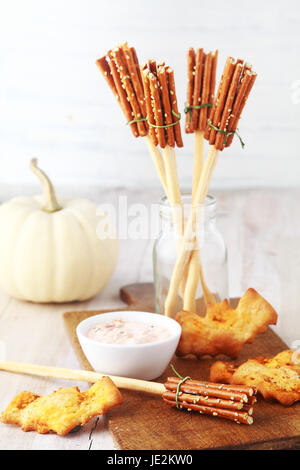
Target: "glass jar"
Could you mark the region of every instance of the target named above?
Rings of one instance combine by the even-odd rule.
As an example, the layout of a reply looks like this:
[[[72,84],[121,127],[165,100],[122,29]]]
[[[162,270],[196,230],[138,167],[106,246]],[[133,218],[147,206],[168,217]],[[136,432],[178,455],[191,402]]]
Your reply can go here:
[[[227,250],[221,234],[217,229],[216,218],[216,199],[211,196],[207,196],[204,204],[197,207],[197,217],[195,230],[197,234],[197,242],[192,246],[199,254],[203,277],[206,285],[217,301],[228,298],[228,279]],[[157,313],[164,314],[164,306],[173,270],[177,258],[178,244],[181,238],[176,237],[176,233],[173,222],[174,218],[172,208],[169,204],[167,199],[163,198],[160,203],[160,232],[154,244],[153,255],[155,305]],[[199,280],[196,295],[195,309],[196,313],[203,314],[206,309],[199,271]],[[186,221],[191,211],[191,195],[182,195],[184,219]],[[183,308],[183,291],[182,282],[178,294],[178,299],[176,307],[176,312]]]

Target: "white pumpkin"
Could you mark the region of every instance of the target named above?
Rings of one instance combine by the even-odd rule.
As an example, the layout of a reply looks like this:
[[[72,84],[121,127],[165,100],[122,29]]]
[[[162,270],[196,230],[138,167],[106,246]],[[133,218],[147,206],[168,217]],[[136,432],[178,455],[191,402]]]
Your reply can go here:
[[[97,219],[96,214],[96,206],[93,202],[83,199],[56,199],[53,187],[49,179],[37,166],[37,162],[34,158],[30,164],[31,169],[41,180],[44,192],[43,196],[27,197],[17,197],[0,205],[0,285],[2,289],[12,296],[19,299],[36,302],[67,302],[87,299],[95,295],[106,285],[113,273],[117,262],[119,245],[116,237],[114,228],[107,217],[106,225],[109,229],[110,239],[96,234]]]

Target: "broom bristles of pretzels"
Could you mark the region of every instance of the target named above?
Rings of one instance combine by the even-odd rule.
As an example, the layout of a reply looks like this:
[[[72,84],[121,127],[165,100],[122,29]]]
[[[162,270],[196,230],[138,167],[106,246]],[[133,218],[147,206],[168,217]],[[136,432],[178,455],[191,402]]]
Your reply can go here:
[[[112,91],[117,99],[135,137],[146,136],[148,132],[148,126],[145,121],[146,115],[146,109],[143,84],[137,56],[135,49],[125,43],[120,46],[108,51],[106,55],[97,60],[96,63],[103,75]]]
[[[257,74],[246,68],[246,71],[236,98],[235,103],[232,114],[232,118],[229,123],[228,128],[228,132],[235,132],[237,129],[238,123],[248,98],[257,76]],[[226,147],[230,146],[233,140],[234,134],[229,135],[226,143]]]
[[[185,409],[188,411],[197,411],[201,414],[210,415],[221,418],[227,419],[235,422],[239,424],[249,424],[249,425],[253,424],[253,418],[246,412],[242,412],[231,410],[213,407],[201,405],[193,404],[189,403],[189,404],[180,403],[179,406],[180,409]],[[176,401],[164,399],[165,403],[166,403],[172,407],[177,407]]]
[[[119,75],[121,79],[122,84],[126,92],[127,98],[129,102],[132,109],[132,119],[137,120],[137,125],[140,137],[147,135],[147,130],[144,121],[139,121],[139,119],[143,118],[141,106],[138,101],[133,85],[132,78],[128,69],[125,55],[124,50],[120,47],[118,47],[109,52],[109,56],[111,60],[116,64]],[[126,59],[130,62],[130,57],[128,54],[129,59]],[[136,67],[132,63],[132,68]]]
[[[196,404],[215,407],[220,408],[233,410],[238,411],[244,411],[251,415],[253,412],[253,406],[241,402],[212,397],[205,395],[193,395],[186,393],[180,391],[177,398],[179,402]],[[163,398],[170,400],[176,401],[176,391],[167,391],[163,393]]]
[[[256,78],[256,73],[251,70],[252,66],[240,59],[235,62],[233,58],[229,57],[226,62],[224,70],[219,87],[216,99],[209,119],[205,131],[204,137],[218,150],[222,150],[230,145],[237,130],[238,123],[247,100]]]
[[[183,147],[180,124],[180,115],[178,108],[173,69],[167,66],[163,63],[158,64],[153,60],[149,60],[142,68],[142,74],[144,86],[147,116],[147,120],[150,128],[150,135],[153,141],[154,145],[159,145],[162,149],[167,146],[174,147],[176,142],[177,147]]]
[[[169,405],[177,408],[197,411],[202,414],[206,414],[231,420],[238,423],[253,424],[253,405],[256,401],[256,396],[257,391],[255,387],[243,386],[237,385],[233,387],[230,384],[228,388],[223,384],[218,386],[218,384],[204,381],[193,380],[188,377],[184,378],[180,377],[168,377],[167,381],[164,385],[166,390],[163,394],[163,400]]]

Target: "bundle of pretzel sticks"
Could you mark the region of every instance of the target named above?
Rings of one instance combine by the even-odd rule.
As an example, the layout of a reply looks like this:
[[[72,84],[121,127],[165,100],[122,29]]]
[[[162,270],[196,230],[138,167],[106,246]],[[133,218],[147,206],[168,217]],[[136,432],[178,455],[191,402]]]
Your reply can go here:
[[[239,424],[252,424],[253,420],[252,416],[253,412],[253,406],[256,401],[256,396],[257,390],[253,387],[239,385],[233,386],[189,379],[182,379],[175,377],[168,377],[167,381],[164,385],[166,390],[163,394],[163,400],[170,406],[191,411],[198,411],[199,413],[227,419],[234,421]]]
[[[196,230],[197,225],[198,207],[204,204],[219,152],[232,143],[233,138],[236,133],[243,144],[237,132],[238,123],[256,77],[250,65],[240,59],[234,60],[231,56],[227,59],[216,96],[214,94],[218,51],[206,53],[201,49],[188,51],[188,78],[185,131],[195,134],[192,202],[193,208],[185,224],[176,162],[175,147],[183,147],[180,123],[181,116],[177,100],[173,70],[163,62],[158,64],[153,60],[149,60],[144,66],[140,67],[135,49],[124,43],[96,61],[99,68],[120,105],[134,136],[145,138],[163,188],[171,206],[176,236],[177,258],[170,282],[170,286],[165,303],[165,315],[174,316],[179,294],[183,297],[183,305],[186,310],[196,311],[196,293],[200,281],[205,302],[212,303],[217,301],[205,282]],[[204,139],[209,142],[208,156],[204,159]]]

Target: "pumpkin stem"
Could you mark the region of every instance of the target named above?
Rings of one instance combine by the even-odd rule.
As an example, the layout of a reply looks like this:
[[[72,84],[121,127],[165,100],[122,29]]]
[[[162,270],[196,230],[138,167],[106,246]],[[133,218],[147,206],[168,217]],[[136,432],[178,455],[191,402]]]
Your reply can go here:
[[[44,200],[44,204],[42,208],[45,211],[50,213],[58,211],[63,208],[58,204],[55,193],[53,185],[48,177],[37,165],[38,162],[36,158],[33,158],[30,162],[30,168],[33,173],[39,178],[42,184],[43,190]]]

